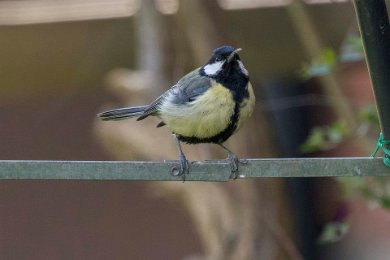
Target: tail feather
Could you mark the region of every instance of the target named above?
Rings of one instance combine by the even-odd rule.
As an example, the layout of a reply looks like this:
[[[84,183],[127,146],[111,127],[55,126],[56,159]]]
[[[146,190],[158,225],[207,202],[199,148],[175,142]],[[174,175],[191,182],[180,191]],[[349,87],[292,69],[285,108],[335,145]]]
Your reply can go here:
[[[107,111],[100,113],[97,115],[100,119],[104,121],[115,120],[120,120],[128,118],[137,117],[142,115],[144,111],[148,106],[146,105],[144,106],[139,106],[124,108],[116,109]]]

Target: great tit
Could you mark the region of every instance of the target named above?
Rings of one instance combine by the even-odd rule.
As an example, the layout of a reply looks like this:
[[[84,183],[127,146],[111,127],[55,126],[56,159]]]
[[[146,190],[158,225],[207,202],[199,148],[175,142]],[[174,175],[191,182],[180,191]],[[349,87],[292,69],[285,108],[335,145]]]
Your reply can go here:
[[[162,120],[156,127],[167,126],[175,136],[179,154],[180,166],[177,175],[183,175],[183,179],[189,172],[189,164],[181,148],[180,141],[190,144],[205,143],[215,143],[222,147],[228,154],[228,159],[232,168],[232,178],[237,178],[239,160],[236,155],[222,144],[239,129],[252,113],[255,103],[255,98],[251,83],[249,81],[249,75],[238,54],[241,48],[236,49],[230,46],[223,46],[214,50],[210,59],[205,65],[187,74],[174,85],[149,105],[138,106],[115,109],[97,114],[103,120],[120,120],[128,118],[137,117],[137,121],[144,119],[149,116],[156,116]]]

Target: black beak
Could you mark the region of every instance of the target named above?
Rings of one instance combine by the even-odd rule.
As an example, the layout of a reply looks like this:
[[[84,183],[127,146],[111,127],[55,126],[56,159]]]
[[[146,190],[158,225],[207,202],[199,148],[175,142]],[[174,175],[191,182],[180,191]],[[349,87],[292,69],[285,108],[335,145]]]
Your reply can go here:
[[[228,56],[227,61],[229,64],[231,62],[233,58],[236,53],[242,50],[241,48],[238,48],[236,49]]]

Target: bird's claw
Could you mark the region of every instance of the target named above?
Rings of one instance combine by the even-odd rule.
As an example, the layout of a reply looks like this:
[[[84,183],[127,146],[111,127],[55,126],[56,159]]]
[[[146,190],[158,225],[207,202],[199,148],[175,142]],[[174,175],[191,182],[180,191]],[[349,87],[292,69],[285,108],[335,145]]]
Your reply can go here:
[[[227,159],[230,163],[231,167],[231,174],[230,178],[235,180],[236,179],[238,178],[239,174],[239,164],[240,162],[238,158],[235,154],[231,153],[230,152]]]
[[[249,160],[247,159],[241,159],[240,158],[239,163],[244,164],[248,164],[249,162]]]
[[[184,154],[181,154],[179,157],[180,168],[179,170],[176,166],[172,168],[171,173],[174,176],[182,176],[183,182],[185,181],[187,173],[188,175],[189,173],[189,164]]]

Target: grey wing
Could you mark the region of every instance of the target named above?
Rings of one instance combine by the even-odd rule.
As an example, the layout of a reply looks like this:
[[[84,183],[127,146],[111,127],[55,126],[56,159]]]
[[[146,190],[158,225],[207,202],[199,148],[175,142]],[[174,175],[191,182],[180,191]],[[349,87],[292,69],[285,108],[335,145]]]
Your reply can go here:
[[[158,107],[165,98],[166,98],[167,94],[170,90],[169,90],[160,96],[154,101],[146,108],[141,116],[137,118],[137,121],[144,119],[150,115],[153,115],[157,113],[158,111]]]
[[[147,117],[147,116],[157,114],[159,105],[166,100],[175,104],[185,104],[190,102],[194,100],[201,95],[211,87],[211,82],[209,78],[205,76],[199,75],[199,69],[196,69],[188,74],[178,81],[178,83],[173,86],[168,90],[149,105],[144,111],[144,113],[136,120],[141,120]]]
[[[179,80],[177,84],[177,89],[174,90],[175,97],[172,98],[172,102],[178,104],[184,104],[190,102],[194,100],[208,90],[211,86],[211,81],[208,77],[200,75],[199,70],[201,69],[196,69]]]

